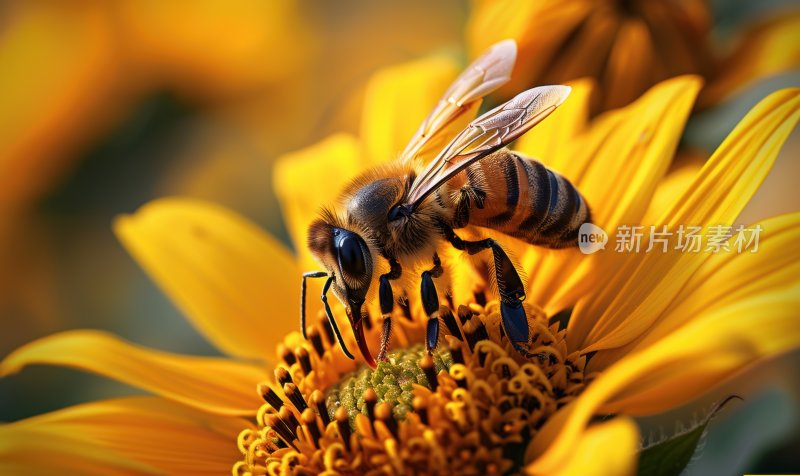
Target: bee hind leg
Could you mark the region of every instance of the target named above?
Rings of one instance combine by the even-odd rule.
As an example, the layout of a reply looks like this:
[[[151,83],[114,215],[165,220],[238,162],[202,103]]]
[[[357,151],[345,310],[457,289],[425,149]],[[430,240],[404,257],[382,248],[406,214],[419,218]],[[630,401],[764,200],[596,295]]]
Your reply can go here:
[[[437,254],[434,254],[433,259],[434,266],[429,270],[422,272],[421,279],[420,291],[423,307],[428,317],[426,336],[426,344],[428,352],[431,354],[438,344],[439,332],[439,321],[438,317],[440,304],[436,288],[433,279],[441,276],[443,272],[441,261]]]
[[[402,269],[399,263],[395,260],[391,258],[390,263],[391,268],[389,272],[380,276],[379,283],[379,300],[383,321],[380,349],[377,358],[378,362],[386,359],[386,354],[388,351],[392,325],[391,316],[394,306],[394,298],[390,280],[398,279],[402,273]]]
[[[475,241],[466,241],[457,236],[451,228],[443,227],[444,236],[456,249],[463,250],[472,255],[488,249],[492,250],[494,261],[494,268],[501,305],[502,329],[514,348],[525,356],[529,355],[525,347],[528,343],[529,329],[527,317],[522,305],[525,298],[524,286],[520,277],[509,257],[498,243],[491,238]]]

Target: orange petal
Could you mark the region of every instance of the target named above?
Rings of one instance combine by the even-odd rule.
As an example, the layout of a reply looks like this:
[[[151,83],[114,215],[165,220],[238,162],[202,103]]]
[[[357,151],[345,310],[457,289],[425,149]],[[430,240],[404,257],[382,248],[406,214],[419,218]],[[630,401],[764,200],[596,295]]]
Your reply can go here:
[[[713,155],[684,195],[678,198],[672,208],[658,220],[656,224],[665,224],[668,230],[677,230],[679,224],[704,226],[732,224],[768,173],[783,143],[800,117],[800,90],[783,90],[771,95],[758,104],[740,123]],[[666,253],[619,254],[626,262],[608,282],[605,287],[576,309],[569,337],[571,343],[587,352],[622,346],[632,341],[650,326],[703,262],[710,257],[711,253],[685,253],[673,249]]]
[[[572,475],[580,476],[584,475],[613,476],[631,475],[635,473],[638,458],[639,442],[639,434],[638,427],[631,418],[618,417],[606,422],[591,426],[581,435],[568,460],[558,468],[548,468],[544,471],[537,460],[526,467],[525,474],[534,475],[541,474],[565,476]]]
[[[621,23],[604,69],[602,83],[604,87],[603,110],[624,106],[644,92],[651,83],[651,76],[657,63],[652,38],[646,22],[633,15]],[[688,72],[693,70],[683,70]]]
[[[69,408],[0,426],[0,474],[46,475],[55,474],[71,475],[142,474],[172,474],[176,475],[229,474],[234,463],[241,457],[236,444],[238,433],[252,425],[245,420],[206,414],[172,402],[152,397],[136,397],[131,398],[94,402]]]
[[[567,461],[590,418],[597,413],[619,413],[631,415],[651,414],[679,406],[701,395],[726,379],[740,372],[760,359],[796,348],[800,345],[800,327],[796,323],[796,311],[800,304],[800,286],[795,282],[790,286],[696,316],[694,321],[648,348],[630,355],[600,374],[579,398],[548,421],[534,439],[532,453],[540,456],[536,466],[543,471],[558,468]]]
[[[99,374],[209,412],[230,415],[254,415],[262,403],[255,390],[257,384],[270,378],[264,370],[256,366],[220,358],[187,356],[157,351],[133,345],[106,333],[95,331],[69,331],[46,337],[25,345],[8,355],[0,364],[0,377],[17,372],[27,365],[43,364],[72,367]]]
[[[518,42],[518,57],[514,72],[509,83],[501,89],[506,95],[511,96],[537,84],[546,73],[548,67],[561,50],[562,45],[571,37],[596,6],[596,2],[589,0],[579,0],[568,2],[557,0],[543,0],[532,2],[520,2],[512,0],[475,0],[467,26],[467,38],[471,57],[477,56],[489,46],[501,40],[512,38]]]
[[[228,354],[248,358],[263,358],[274,355],[275,347],[285,334],[295,329],[299,297],[299,272],[294,259],[282,245],[251,223],[223,207],[192,199],[169,198],[156,200],[144,206],[134,214],[118,217],[114,224],[115,232],[132,255],[191,321],[211,342]]]
[[[600,76],[609,61],[609,54],[615,42],[621,24],[625,22],[625,17],[615,14],[616,5],[610,4],[598,4],[598,6],[575,31],[569,40],[565,43],[555,59],[547,68],[546,77],[551,78],[555,81],[560,81],[574,78],[591,77],[595,78]]]

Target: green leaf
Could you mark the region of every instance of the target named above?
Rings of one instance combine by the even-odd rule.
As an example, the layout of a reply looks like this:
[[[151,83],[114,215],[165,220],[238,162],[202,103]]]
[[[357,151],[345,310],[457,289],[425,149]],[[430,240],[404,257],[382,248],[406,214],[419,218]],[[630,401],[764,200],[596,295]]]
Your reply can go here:
[[[732,399],[740,397],[734,395],[727,398],[715,406],[705,419],[694,427],[665,440],[647,447],[640,453],[638,471],[638,476],[678,476],[687,466],[695,452],[710,421],[722,407]]]

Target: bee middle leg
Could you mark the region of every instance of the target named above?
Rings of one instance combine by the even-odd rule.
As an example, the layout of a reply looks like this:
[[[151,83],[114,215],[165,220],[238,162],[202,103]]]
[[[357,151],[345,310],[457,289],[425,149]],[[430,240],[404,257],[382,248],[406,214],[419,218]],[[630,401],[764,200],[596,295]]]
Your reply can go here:
[[[526,348],[528,343],[529,329],[527,318],[522,303],[526,297],[522,280],[508,256],[499,244],[494,240],[490,238],[474,241],[466,241],[457,236],[451,227],[442,227],[444,236],[456,249],[463,250],[472,255],[488,249],[492,250],[494,261],[494,268],[500,299],[503,330],[514,348],[524,355],[530,356]]]
[[[429,270],[424,271],[421,276],[420,291],[423,307],[428,317],[426,333],[426,344],[428,352],[431,353],[436,347],[438,343],[439,333],[439,321],[438,317],[440,304],[437,291],[432,278],[439,278],[443,273],[443,269],[438,254],[433,254],[433,261],[434,266]]]
[[[394,306],[394,298],[392,288],[389,281],[399,279],[402,273],[402,269],[399,263],[394,259],[390,259],[390,271],[380,276],[379,281],[379,300],[381,311],[383,318],[383,324],[381,336],[381,342],[377,360],[381,361],[386,359],[386,354],[388,351],[392,325],[391,320],[391,316]]]

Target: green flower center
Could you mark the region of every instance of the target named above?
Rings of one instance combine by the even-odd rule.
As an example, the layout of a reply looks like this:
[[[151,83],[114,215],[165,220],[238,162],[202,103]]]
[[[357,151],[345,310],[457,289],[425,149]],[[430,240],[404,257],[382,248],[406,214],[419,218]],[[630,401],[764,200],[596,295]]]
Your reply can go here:
[[[379,362],[375,370],[366,367],[344,376],[339,384],[331,387],[326,393],[326,407],[331,420],[339,407],[343,407],[347,410],[351,427],[354,427],[355,416],[359,413],[369,416],[369,405],[384,402],[392,404],[394,416],[397,420],[404,420],[407,414],[412,408],[412,385],[417,384],[430,389],[431,385],[419,363],[427,351],[423,346],[419,345],[406,349],[399,349],[388,353],[386,361]],[[432,355],[435,371],[448,370],[453,363],[452,357],[445,346],[440,346]],[[377,402],[367,402],[365,395],[368,389],[373,389],[377,397]]]

